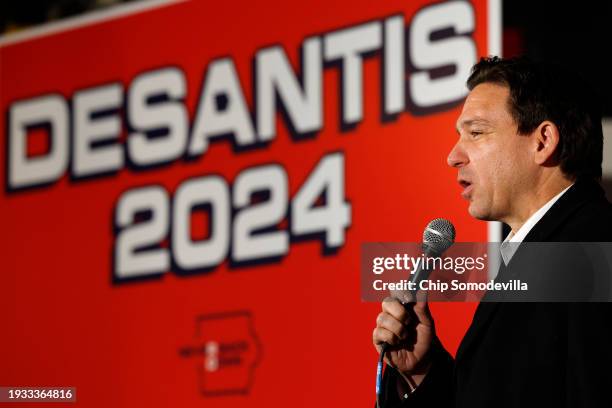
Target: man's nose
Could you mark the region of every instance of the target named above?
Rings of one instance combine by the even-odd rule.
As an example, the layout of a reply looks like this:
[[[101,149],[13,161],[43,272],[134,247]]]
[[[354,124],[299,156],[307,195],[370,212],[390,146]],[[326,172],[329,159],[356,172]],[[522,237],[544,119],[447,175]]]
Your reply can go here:
[[[460,141],[459,140],[452,149],[449,154],[447,158],[447,162],[449,166],[457,168],[465,166],[469,161],[467,155],[461,146]]]

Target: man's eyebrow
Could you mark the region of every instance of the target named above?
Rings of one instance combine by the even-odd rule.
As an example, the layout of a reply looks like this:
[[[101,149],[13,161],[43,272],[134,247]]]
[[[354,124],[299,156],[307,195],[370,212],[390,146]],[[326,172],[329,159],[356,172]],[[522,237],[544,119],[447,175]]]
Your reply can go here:
[[[463,121],[459,123],[457,123],[456,128],[457,133],[461,132],[460,131],[460,128],[474,124],[479,124],[488,125],[492,124],[487,120],[482,118],[476,118],[472,119],[468,119]]]

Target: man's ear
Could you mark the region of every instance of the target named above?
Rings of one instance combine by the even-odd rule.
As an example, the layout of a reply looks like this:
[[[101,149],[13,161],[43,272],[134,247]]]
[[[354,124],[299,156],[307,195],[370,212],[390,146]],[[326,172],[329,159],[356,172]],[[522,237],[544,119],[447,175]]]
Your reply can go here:
[[[534,158],[535,162],[540,165],[551,164],[556,150],[559,144],[559,131],[557,126],[551,121],[543,121],[534,132],[535,139],[534,140],[535,147]]]

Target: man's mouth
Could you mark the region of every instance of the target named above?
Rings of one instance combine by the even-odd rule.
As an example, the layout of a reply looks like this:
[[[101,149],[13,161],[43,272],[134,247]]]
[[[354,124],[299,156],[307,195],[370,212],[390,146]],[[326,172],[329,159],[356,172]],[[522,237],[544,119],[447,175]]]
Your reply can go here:
[[[461,179],[460,178],[459,183],[463,189],[461,196],[464,198],[469,199],[473,188],[471,181]]]

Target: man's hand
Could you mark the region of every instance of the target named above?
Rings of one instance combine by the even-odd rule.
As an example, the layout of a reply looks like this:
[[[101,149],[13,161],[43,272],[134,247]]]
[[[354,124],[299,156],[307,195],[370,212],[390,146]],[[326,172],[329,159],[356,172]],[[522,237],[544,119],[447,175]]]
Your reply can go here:
[[[409,303],[404,305],[394,298],[386,298],[382,303],[382,312],[377,316],[376,327],[373,332],[373,342],[378,352],[381,353],[382,343],[390,344],[385,355],[387,363],[399,371],[412,388],[420,384],[429,369],[429,352],[434,335],[434,323],[427,304],[424,300],[413,303]]]

